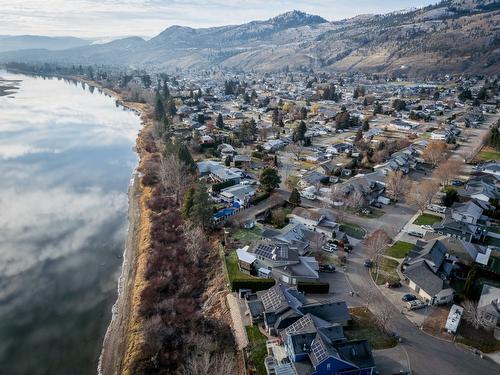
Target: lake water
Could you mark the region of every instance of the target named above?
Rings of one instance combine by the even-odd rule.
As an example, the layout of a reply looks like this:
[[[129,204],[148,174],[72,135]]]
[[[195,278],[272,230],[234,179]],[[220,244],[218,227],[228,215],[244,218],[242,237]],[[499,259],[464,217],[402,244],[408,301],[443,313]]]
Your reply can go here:
[[[20,80],[17,89],[0,99],[0,375],[62,375],[95,374],[103,338],[111,317],[111,308],[117,296],[117,282],[120,273],[127,228],[127,191],[137,160],[133,147],[140,125],[140,119],[134,112],[116,106],[114,99],[87,85],[55,78],[42,78],[9,73],[0,70],[0,80]]]

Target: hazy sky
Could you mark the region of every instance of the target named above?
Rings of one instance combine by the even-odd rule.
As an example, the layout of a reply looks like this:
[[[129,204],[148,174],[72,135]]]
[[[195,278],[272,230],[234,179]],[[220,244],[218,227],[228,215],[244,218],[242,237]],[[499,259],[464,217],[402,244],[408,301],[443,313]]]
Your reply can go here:
[[[412,7],[417,7],[437,2],[439,0],[314,0],[310,1],[274,0],[0,0],[0,34],[18,35],[23,34],[46,35],[68,35],[84,37],[108,37],[133,35],[146,36],[154,36],[167,27],[175,24],[196,27],[204,27],[243,23],[253,20],[266,19],[289,10],[296,9],[319,15],[329,20],[336,20],[366,13],[380,13]]]

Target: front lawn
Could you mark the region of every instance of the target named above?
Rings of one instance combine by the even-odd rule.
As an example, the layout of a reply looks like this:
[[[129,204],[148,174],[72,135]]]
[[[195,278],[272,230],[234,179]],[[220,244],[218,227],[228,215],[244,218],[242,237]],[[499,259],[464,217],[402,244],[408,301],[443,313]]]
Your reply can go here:
[[[488,147],[484,147],[478,154],[476,157],[476,160],[481,161],[487,161],[500,160],[500,152],[495,150],[494,148]]]
[[[367,339],[372,348],[376,350],[390,348],[397,345],[397,340],[382,329],[380,327],[375,316],[368,310],[363,307],[350,308],[352,320],[347,328],[346,326],[344,333],[347,339],[351,340],[362,339]]]
[[[413,244],[406,242],[402,241],[398,241],[386,250],[386,255],[397,258],[404,258],[411,250],[414,246]]]
[[[234,230],[231,234],[232,238],[244,244],[247,244],[258,240],[261,239],[262,229],[257,226],[251,229],[238,229]]]
[[[346,223],[342,223],[340,227],[340,230],[345,233],[349,236],[354,238],[357,239],[363,239],[366,233],[364,229],[355,224]]]
[[[258,375],[266,375],[266,371],[264,363],[265,358],[267,354],[266,342],[267,340],[266,336],[262,334],[257,326],[249,326],[245,327],[249,343],[250,357],[251,362],[256,371]]]
[[[413,222],[413,224],[418,225],[432,225],[438,222],[442,222],[442,217],[430,214],[425,213],[421,215]]]
[[[373,280],[375,281],[377,285],[382,285],[388,282],[392,282],[399,281],[400,279],[396,271],[396,269],[399,263],[395,260],[387,258],[380,256],[378,262],[378,268],[376,264],[371,268],[371,272]],[[377,275],[377,270],[378,272],[378,278]]]

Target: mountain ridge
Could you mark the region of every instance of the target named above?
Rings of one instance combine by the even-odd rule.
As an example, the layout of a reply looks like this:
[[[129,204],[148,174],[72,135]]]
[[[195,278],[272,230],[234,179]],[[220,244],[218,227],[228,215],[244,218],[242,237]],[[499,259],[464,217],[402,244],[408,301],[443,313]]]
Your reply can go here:
[[[40,50],[0,54],[0,61],[20,61],[101,64],[151,68],[166,70],[220,67],[236,70],[276,71],[286,68],[337,71],[353,70],[388,73],[402,70],[412,74],[428,74],[448,72],[498,72],[500,59],[500,39],[497,35],[500,28],[500,4],[494,1],[466,0],[445,0],[437,4],[414,10],[395,11],[387,14],[361,15],[348,19],[330,22],[320,16],[295,10],[261,21],[252,21],[244,24],[212,27],[199,29],[176,25],[168,27],[156,36],[147,41],[140,38],[126,38],[103,44],[79,47],[61,51],[44,52]]]

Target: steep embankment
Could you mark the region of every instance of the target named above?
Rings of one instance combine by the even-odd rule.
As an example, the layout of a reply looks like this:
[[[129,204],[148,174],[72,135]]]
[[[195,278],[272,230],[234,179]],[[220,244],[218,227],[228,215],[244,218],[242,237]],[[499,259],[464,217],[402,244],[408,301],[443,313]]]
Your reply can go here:
[[[145,271],[150,243],[151,224],[150,217],[151,213],[147,203],[151,195],[151,188],[145,186],[141,183],[140,172],[151,156],[144,146],[144,135],[151,131],[153,124],[148,115],[149,111],[146,105],[140,103],[124,102],[124,105],[140,113],[143,123],[143,127],[137,138],[136,149],[139,156],[138,173],[134,175],[133,181],[129,189],[129,228],[121,275],[118,288],[119,292],[117,300],[113,308],[113,316],[105,336],[101,357],[99,363],[99,374],[106,375],[128,374],[132,363],[140,353],[143,342],[141,319],[139,312],[141,301],[141,293],[145,285]],[[120,98],[118,94],[108,90],[110,94]]]

